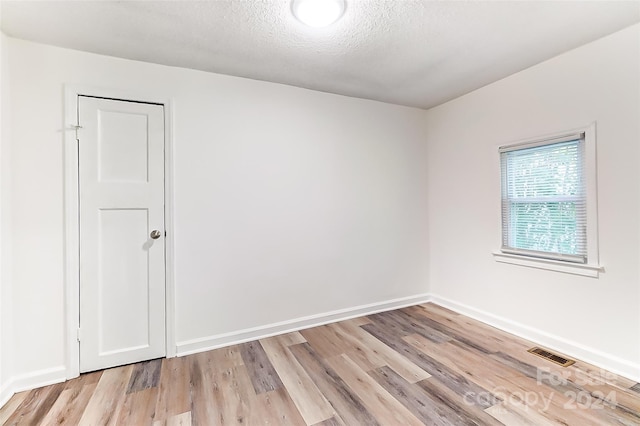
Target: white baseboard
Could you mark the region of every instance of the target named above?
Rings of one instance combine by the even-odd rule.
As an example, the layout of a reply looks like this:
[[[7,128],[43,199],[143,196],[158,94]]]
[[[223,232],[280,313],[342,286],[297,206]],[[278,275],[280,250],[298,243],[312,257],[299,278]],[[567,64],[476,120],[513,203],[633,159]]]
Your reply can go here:
[[[328,312],[294,319],[270,324],[202,338],[178,342],[176,350],[178,356],[182,356],[255,340],[290,332],[326,324],[404,307],[428,302],[430,299],[428,294],[421,294],[412,296]]]
[[[57,383],[64,382],[66,379],[66,368],[62,366],[39,370],[11,378],[0,389],[0,407],[2,407],[14,394],[25,390],[29,390]]]
[[[13,381],[14,380],[10,379],[0,387],[0,408],[4,406],[14,394],[13,387]]]
[[[640,365],[593,348],[563,338],[481,310],[435,295],[430,295],[431,302],[492,326],[545,347],[601,368],[618,375],[640,382]]]
[[[61,366],[40,370],[14,377],[13,382],[14,393],[62,382],[66,381],[66,366]]]

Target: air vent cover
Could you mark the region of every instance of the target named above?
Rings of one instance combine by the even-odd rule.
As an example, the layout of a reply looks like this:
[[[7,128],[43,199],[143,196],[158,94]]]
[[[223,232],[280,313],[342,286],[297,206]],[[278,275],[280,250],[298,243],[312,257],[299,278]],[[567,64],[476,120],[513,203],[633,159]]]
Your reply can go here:
[[[564,367],[567,367],[575,363],[575,360],[568,359],[561,356],[545,350],[538,347],[535,347],[528,350],[531,353],[546,359]]]

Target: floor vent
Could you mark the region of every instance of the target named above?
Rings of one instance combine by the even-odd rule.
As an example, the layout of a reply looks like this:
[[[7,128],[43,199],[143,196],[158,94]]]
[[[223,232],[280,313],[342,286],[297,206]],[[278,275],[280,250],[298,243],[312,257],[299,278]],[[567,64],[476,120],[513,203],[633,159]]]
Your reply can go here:
[[[540,348],[539,347],[535,347],[528,350],[531,353],[546,359],[555,363],[563,367],[567,367],[575,363],[575,360],[568,359]]]

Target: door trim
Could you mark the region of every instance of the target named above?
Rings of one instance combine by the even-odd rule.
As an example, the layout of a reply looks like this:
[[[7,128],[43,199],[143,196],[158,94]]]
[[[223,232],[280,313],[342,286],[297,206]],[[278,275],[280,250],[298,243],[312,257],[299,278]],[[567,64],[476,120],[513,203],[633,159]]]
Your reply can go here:
[[[167,358],[176,357],[175,318],[174,254],[173,197],[173,154],[172,115],[171,100],[151,95],[113,89],[103,89],[83,86],[65,85],[64,92],[64,182],[64,266],[65,304],[64,308],[65,322],[65,363],[67,379],[78,377],[80,373],[80,347],[77,335],[79,324],[80,293],[79,260],[80,255],[79,222],[79,175],[78,164],[79,160],[75,126],[78,122],[78,96],[86,96],[164,105],[165,154],[164,159],[165,185],[165,227],[166,231],[165,246],[165,341]]]

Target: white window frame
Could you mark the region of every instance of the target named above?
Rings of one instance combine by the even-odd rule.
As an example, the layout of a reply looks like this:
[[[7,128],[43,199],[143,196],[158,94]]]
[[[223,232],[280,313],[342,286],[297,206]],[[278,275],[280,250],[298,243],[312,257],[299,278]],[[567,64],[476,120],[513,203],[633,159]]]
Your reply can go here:
[[[584,161],[583,170],[585,182],[587,219],[586,226],[587,258],[586,263],[577,263],[568,261],[543,258],[508,252],[501,249],[493,252],[494,259],[498,262],[543,269],[597,278],[604,269],[599,263],[598,243],[597,192],[596,132],[596,125],[593,123],[586,127],[516,142],[500,147],[500,150],[515,148],[519,146],[524,147],[528,146],[549,144],[571,135],[584,134]],[[502,235],[502,225],[500,229]]]

